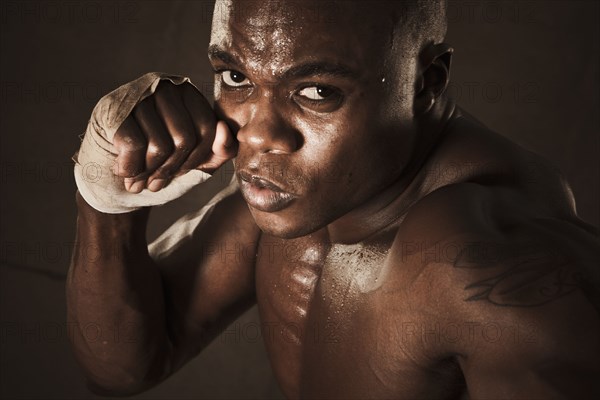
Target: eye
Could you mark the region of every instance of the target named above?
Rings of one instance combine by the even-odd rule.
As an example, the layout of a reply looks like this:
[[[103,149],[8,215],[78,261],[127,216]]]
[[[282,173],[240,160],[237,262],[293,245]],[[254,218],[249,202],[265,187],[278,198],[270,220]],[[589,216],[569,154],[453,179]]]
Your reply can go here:
[[[294,100],[302,107],[321,113],[327,113],[332,112],[340,108],[345,97],[342,91],[334,87],[314,83],[300,88],[294,93]]]
[[[298,92],[298,96],[299,95],[311,100],[318,101],[325,100],[335,94],[335,90],[327,87],[321,86],[309,86],[311,87],[306,87]]]
[[[221,71],[222,82],[226,85],[232,87],[239,87],[246,86],[250,85],[250,81],[246,76],[239,72],[231,70]]]

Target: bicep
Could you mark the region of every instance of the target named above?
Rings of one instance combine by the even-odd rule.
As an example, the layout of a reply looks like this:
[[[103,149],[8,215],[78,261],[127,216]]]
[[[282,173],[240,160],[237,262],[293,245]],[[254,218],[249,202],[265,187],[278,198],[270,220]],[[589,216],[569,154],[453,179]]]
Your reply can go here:
[[[152,244],[149,249],[153,258],[159,265],[164,289],[167,326],[174,352],[173,361],[176,369],[199,352],[232,321],[251,306],[255,301],[254,269],[256,249],[260,233],[242,197],[234,185],[226,189],[202,209],[179,220]]]

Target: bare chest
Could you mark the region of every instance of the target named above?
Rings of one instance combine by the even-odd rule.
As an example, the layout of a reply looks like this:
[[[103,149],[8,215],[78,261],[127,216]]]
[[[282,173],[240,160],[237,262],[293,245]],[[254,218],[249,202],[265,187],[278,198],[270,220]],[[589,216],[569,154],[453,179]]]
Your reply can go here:
[[[441,373],[429,371],[414,361],[420,356],[402,351],[404,347],[419,348],[410,344],[411,338],[400,338],[396,329],[402,322],[401,309],[392,304],[386,304],[385,283],[388,270],[386,246],[330,246],[311,238],[291,241],[270,240],[261,242],[259,262],[257,266],[257,294],[263,337],[275,375],[287,397],[376,397],[427,396],[431,398],[447,398],[446,382],[456,382],[457,371],[454,366],[443,367]],[[444,388],[446,395],[437,391],[437,387]]]

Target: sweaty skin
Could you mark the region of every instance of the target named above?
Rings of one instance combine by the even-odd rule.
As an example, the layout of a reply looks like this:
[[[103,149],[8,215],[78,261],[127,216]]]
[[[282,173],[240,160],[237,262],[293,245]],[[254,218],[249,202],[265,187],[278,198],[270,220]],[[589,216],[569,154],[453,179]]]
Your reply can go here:
[[[570,189],[558,171],[543,159],[496,134],[459,109],[443,94],[449,78],[450,46],[433,44],[413,58],[390,38],[391,22],[372,11],[338,7],[335,24],[316,20],[299,8],[285,8],[282,2],[240,2],[218,2],[208,55],[215,69],[215,114],[227,123],[237,140],[236,175],[240,188],[213,205],[210,212],[183,220],[169,229],[148,251],[144,236],[147,210],[112,217],[96,212],[79,199],[78,241],[81,245],[107,246],[118,237],[124,244],[115,261],[84,261],[80,253],[75,254],[68,284],[70,316],[81,324],[93,319],[102,326],[135,325],[137,337],[133,343],[80,344],[85,339],[74,339],[76,354],[98,392],[125,394],[140,392],[165,379],[202,350],[231,321],[253,304],[258,304],[265,343],[275,374],[286,397],[327,399],[590,398],[600,394],[600,259],[598,231],[578,218]]]

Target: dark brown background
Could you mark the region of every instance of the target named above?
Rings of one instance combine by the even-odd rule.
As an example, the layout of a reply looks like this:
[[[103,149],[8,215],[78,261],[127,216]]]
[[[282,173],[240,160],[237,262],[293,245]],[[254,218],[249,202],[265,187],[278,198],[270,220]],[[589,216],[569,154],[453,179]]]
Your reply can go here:
[[[5,398],[94,398],[86,389],[66,341],[64,278],[68,265],[76,212],[73,203],[75,189],[69,159],[78,146],[77,136],[84,130],[90,112],[99,96],[147,71],[158,70],[187,75],[208,92],[212,80],[205,54],[210,26],[211,2],[197,1],[81,1],[56,1],[34,2],[3,1],[1,7],[1,177],[1,234],[0,397]],[[456,47],[451,91],[461,104],[489,126],[526,147],[546,156],[563,170],[574,189],[581,218],[599,226],[599,131],[598,102],[599,46],[598,3],[594,1],[524,1],[492,2],[456,1],[450,3],[448,41]],[[261,339],[256,337],[256,312],[253,308],[201,355],[168,381],[138,398],[264,398],[281,396],[269,368]],[[208,193],[195,191],[183,200],[154,212],[151,237],[185,209],[194,208]],[[223,183],[226,176],[217,176],[211,184],[214,189]]]

